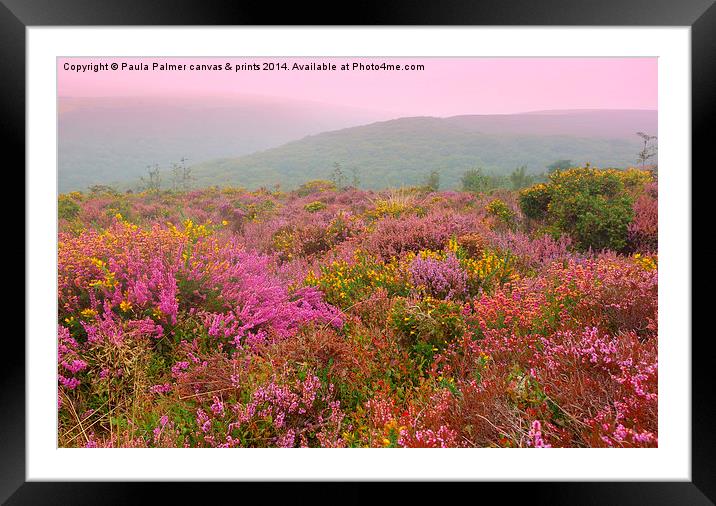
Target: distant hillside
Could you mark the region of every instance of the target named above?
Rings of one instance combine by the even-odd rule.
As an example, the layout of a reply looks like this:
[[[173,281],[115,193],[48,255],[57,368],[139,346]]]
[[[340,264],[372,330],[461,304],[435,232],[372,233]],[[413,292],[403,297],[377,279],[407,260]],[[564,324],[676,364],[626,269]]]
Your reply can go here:
[[[292,188],[309,179],[330,177],[335,162],[340,163],[347,174],[355,167],[362,187],[373,188],[417,184],[432,170],[440,171],[442,188],[456,188],[465,169],[477,167],[496,173],[507,173],[519,166],[526,165],[530,173],[542,172],[546,166],[558,159],[569,159],[578,164],[590,163],[598,167],[626,167],[634,164],[641,146],[637,131],[657,135],[657,111],[616,111],[550,111],[509,115],[474,115],[445,118],[419,117],[397,119],[313,135],[281,146],[241,157],[218,159],[193,165],[197,186],[218,185],[234,185],[252,188],[279,183],[285,189]]]
[[[310,102],[238,95],[231,97],[208,97],[191,99],[122,97],[118,98],[59,98],[58,103],[58,140],[59,188],[61,192],[83,189],[92,184],[114,184],[131,183],[146,173],[146,166],[156,164],[165,167],[183,157],[194,163],[220,157],[237,156],[277,146],[307,135],[390,118],[389,113],[354,109]]]

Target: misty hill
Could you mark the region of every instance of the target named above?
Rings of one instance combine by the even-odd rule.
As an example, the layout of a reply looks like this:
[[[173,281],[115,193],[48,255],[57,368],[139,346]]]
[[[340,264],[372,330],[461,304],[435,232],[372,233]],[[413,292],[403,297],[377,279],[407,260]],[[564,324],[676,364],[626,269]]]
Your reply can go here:
[[[242,95],[232,97],[172,98],[146,98],[134,97],[112,98],[78,98],[60,97],[58,101],[59,187],[60,192],[82,189],[94,184],[130,183],[146,173],[146,166],[156,164],[165,167],[185,156],[192,163],[223,157],[242,155],[277,146],[307,135],[390,118],[387,113],[311,102]]]
[[[570,135],[582,137],[617,138],[633,139],[635,131],[646,130],[652,135],[657,135],[657,111],[651,110],[553,110],[551,111],[538,111],[519,114],[489,115],[462,115],[444,119],[448,123],[468,129],[485,133],[537,135]]]
[[[480,167],[491,173],[505,174],[522,165],[526,165],[530,173],[542,172],[546,166],[558,159],[570,159],[577,164],[589,163],[598,167],[625,167],[634,165],[641,146],[637,130],[653,135],[657,133],[657,111],[602,110],[598,111],[550,111],[508,115],[470,115],[445,118],[423,117],[402,118],[312,135],[281,146],[245,156],[217,159],[192,166],[197,186],[218,185],[233,185],[251,188],[279,183],[285,189],[293,188],[310,179],[329,178],[335,162],[340,163],[347,174],[355,167],[362,187],[371,188],[418,184],[432,170],[440,171],[442,188],[457,188],[462,173],[469,168]]]

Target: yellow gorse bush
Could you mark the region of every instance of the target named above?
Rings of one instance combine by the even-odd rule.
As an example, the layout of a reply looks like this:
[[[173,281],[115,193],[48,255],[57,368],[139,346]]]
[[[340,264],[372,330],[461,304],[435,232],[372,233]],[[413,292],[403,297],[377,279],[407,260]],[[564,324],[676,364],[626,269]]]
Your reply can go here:
[[[106,263],[102,260],[94,257],[90,259],[92,264],[101,270],[104,274],[104,278],[91,281],[89,284],[90,287],[95,287],[100,288],[104,287],[109,288],[113,288],[117,286],[118,282],[115,277],[115,273],[109,270]]]
[[[351,262],[336,260],[325,266],[321,266],[321,275],[310,272],[305,279],[305,284],[319,287],[327,295],[327,300],[345,307],[349,306],[354,301],[367,295],[376,288],[381,287],[386,289],[390,293],[407,293],[408,285],[405,276],[404,264],[396,258],[384,262],[357,249]]]
[[[486,212],[490,215],[497,217],[506,222],[513,219],[515,214],[513,210],[508,207],[506,203],[500,199],[493,199],[485,208]]]
[[[381,217],[386,215],[390,215],[395,217],[408,210],[410,208],[405,203],[383,200],[377,200],[375,208],[372,213],[377,217]]]
[[[645,255],[640,253],[636,253],[632,257],[636,264],[648,271],[655,270],[657,269],[657,256]]]
[[[296,248],[296,237],[294,232],[290,229],[285,229],[277,231],[272,240],[272,246],[274,250],[282,254],[282,256],[289,260],[293,258],[293,252]]]
[[[96,310],[87,308],[81,311],[80,314],[83,317],[89,319],[96,317],[98,313],[97,312]]]
[[[550,181],[549,185],[546,189],[553,193],[563,191],[574,191],[579,188],[609,187],[615,180],[621,183],[628,192],[632,193],[639,189],[643,188],[644,184],[651,182],[654,174],[650,171],[633,168],[623,170],[619,169],[602,169],[587,167],[585,168],[574,168],[562,171],[555,172],[549,176]]]
[[[500,256],[493,252],[485,250],[480,258],[466,258],[461,262],[467,273],[470,281],[484,287],[485,284],[497,283],[500,284],[517,279],[518,275],[515,269],[515,263],[511,257]]]
[[[191,241],[194,241],[202,237],[208,237],[212,232],[210,228],[206,225],[211,225],[210,221],[205,225],[196,225],[191,219],[187,219],[182,222],[182,229],[180,229],[172,223],[168,222],[167,225],[172,234],[177,237],[185,237]]]
[[[411,251],[405,254],[404,263],[408,264],[414,260],[417,257],[424,259],[444,260],[449,252],[445,251],[421,250],[416,253]]]
[[[374,208],[366,213],[366,217],[373,219],[378,219],[387,216],[397,217],[406,212],[411,212],[416,210],[415,203],[415,196],[403,189],[390,191],[385,198],[379,198],[374,201]]]

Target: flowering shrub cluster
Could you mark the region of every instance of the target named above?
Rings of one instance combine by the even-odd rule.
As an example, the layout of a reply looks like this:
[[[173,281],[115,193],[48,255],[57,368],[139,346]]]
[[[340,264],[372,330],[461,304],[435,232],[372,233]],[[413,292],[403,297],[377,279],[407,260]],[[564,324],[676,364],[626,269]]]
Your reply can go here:
[[[609,249],[622,252],[628,248],[628,232],[634,216],[633,208],[635,197],[644,191],[644,186],[652,180],[652,172],[644,170],[630,169],[625,171],[613,169],[603,170],[588,167],[570,169],[551,173],[548,184],[540,184],[520,191],[520,202],[523,211],[528,218],[545,222],[546,226],[555,233],[566,233],[572,236],[578,246],[582,249],[592,248],[596,250]]]
[[[308,182],[293,192],[249,191],[233,188],[157,193],[76,192],[59,196],[57,370],[60,447],[641,447],[658,445],[657,407],[658,281],[656,185],[642,173],[575,169],[553,175],[549,183],[498,195],[421,190],[363,191],[352,188],[340,190],[327,181]],[[614,217],[618,207],[619,225],[586,224],[585,213]]]

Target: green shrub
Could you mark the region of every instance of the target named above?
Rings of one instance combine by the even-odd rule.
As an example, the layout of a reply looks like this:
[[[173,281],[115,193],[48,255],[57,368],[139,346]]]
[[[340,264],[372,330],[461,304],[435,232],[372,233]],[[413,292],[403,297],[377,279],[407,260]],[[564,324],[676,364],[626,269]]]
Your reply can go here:
[[[628,227],[633,218],[633,196],[653,177],[648,172],[632,169],[626,171],[611,169],[602,170],[588,167],[558,171],[550,175],[548,183],[536,185],[520,192],[520,205],[525,215],[531,219],[544,220],[546,228],[556,235],[563,233],[569,234],[578,247],[584,250],[590,248],[595,250],[610,249],[616,251],[623,251],[627,244]]]
[[[478,169],[472,169],[465,171],[461,178],[462,190],[467,192],[480,193],[487,191],[490,181],[487,175],[483,174],[482,169],[476,168]]]
[[[600,195],[576,194],[572,197],[554,200],[550,210],[555,219],[555,225],[559,231],[567,232],[582,249],[591,248],[595,250],[610,249],[616,251],[622,251],[626,246],[627,242],[628,226],[633,217],[632,200],[629,196],[619,196],[612,198]]]
[[[58,199],[58,218],[61,219],[71,220],[77,217],[80,211],[80,207],[78,203],[68,196],[64,195],[60,195]]]
[[[132,221],[133,211],[131,203],[125,198],[121,197],[117,197],[110,203],[106,206],[105,210],[105,214],[110,217],[113,217],[120,213],[125,220]]]
[[[415,301],[398,297],[391,311],[390,318],[391,326],[403,335],[409,343],[418,349],[427,349],[433,352],[440,350],[463,335],[466,327],[462,311],[462,305],[455,301],[436,299],[429,297],[419,301]]]
[[[550,189],[546,184],[541,183],[519,191],[519,197],[520,207],[527,218],[539,220],[545,218],[547,213],[547,209],[551,198]]]
[[[336,190],[336,186],[333,182],[326,180],[313,180],[305,183],[300,186],[295,192],[300,196],[305,196],[310,195],[314,193],[318,193],[328,191],[332,191]]]
[[[494,199],[487,205],[485,209],[488,214],[493,217],[506,226],[511,227],[514,225],[515,215],[514,211],[503,201],[500,199]]]

